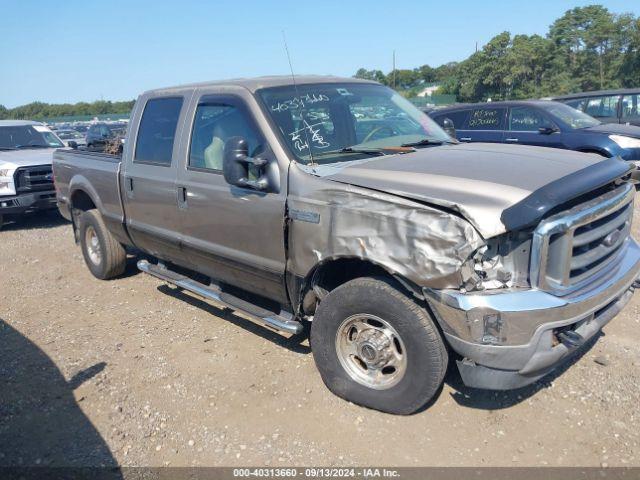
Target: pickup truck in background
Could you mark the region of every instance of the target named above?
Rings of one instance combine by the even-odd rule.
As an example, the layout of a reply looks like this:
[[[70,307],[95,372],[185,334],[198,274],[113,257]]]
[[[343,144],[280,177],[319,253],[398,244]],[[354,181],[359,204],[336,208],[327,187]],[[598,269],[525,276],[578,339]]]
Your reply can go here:
[[[18,120],[2,120],[0,124],[0,229],[6,219],[34,211],[56,209],[56,201],[51,164],[54,150],[64,146],[63,142],[46,126],[38,122]]]
[[[450,357],[455,360],[464,383],[477,388],[512,389],[532,383],[560,365],[598,333],[632,297],[640,271],[640,248],[630,235],[635,190],[629,182],[630,166],[621,160],[556,149],[495,144],[458,144],[430,119],[394,91],[374,82],[336,77],[303,76],[298,78],[274,77],[197,84],[149,91],[139,96],[132,113],[122,156],[65,149],[55,152],[53,166],[60,210],[71,222],[89,270],[99,279],[115,278],[125,270],[125,246],[135,246],[151,258],[138,261],[138,269],[285,333],[300,334],[310,324],[310,345],[322,379],[332,392],[353,402],[387,412],[409,414],[421,408],[440,390]]]

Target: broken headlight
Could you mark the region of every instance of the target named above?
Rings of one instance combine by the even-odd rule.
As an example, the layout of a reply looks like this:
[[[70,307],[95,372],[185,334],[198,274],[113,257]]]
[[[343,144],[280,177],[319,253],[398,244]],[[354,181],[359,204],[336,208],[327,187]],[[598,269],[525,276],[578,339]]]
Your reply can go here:
[[[503,235],[489,239],[486,244],[476,250],[462,266],[462,274],[463,284],[460,290],[467,291],[475,291],[515,287],[528,285],[529,263],[529,258],[531,239],[531,233],[523,232],[516,232]]]

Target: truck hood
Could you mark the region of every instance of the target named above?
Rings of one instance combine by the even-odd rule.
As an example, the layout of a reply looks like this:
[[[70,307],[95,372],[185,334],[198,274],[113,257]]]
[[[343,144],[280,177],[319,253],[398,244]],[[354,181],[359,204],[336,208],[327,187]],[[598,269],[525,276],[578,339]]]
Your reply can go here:
[[[603,185],[628,172],[630,167],[618,159],[603,159],[598,155],[549,148],[476,143],[424,148],[412,153],[373,158],[362,161],[339,163],[318,168],[316,173],[330,180],[376,190],[454,210],[463,215],[486,238],[535,224],[547,212],[559,204]]]
[[[0,168],[15,168],[27,166],[46,165],[50,165],[52,161],[53,152],[57,149],[53,148],[48,149],[32,149],[10,150],[0,150]]]

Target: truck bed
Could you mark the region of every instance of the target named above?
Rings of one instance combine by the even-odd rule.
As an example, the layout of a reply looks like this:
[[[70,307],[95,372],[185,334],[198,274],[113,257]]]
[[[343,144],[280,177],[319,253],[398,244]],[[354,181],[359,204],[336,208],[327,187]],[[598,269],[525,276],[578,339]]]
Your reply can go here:
[[[82,202],[91,202],[100,212],[105,220],[110,223],[122,225],[125,217],[120,195],[120,173],[121,156],[117,155],[69,149],[57,149],[53,155],[53,168],[59,208],[64,217],[71,219],[71,213],[69,207],[71,196],[80,188],[89,194],[90,198],[83,198]]]

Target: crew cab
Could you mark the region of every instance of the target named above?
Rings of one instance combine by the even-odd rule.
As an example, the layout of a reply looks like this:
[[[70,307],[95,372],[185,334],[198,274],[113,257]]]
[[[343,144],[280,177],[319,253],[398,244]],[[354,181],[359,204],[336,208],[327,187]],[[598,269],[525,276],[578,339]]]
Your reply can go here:
[[[640,88],[633,89],[624,89],[583,92],[554,97],[552,99],[566,104],[591,116],[599,120],[604,123],[616,123],[640,126]]]
[[[38,122],[17,120],[2,120],[0,124],[0,229],[6,219],[34,211],[56,209],[56,201],[51,164],[54,149],[64,146],[63,142],[46,126]]]
[[[314,359],[325,384],[334,393],[353,402],[387,412],[406,414],[415,412],[439,392],[450,359],[455,359],[464,383],[475,388],[508,389],[530,384],[565,362],[623,308],[638,285],[640,248],[630,235],[635,190],[629,182],[630,166],[623,161],[558,149],[494,144],[461,144],[450,138],[439,126],[393,90],[371,81],[333,77],[307,76],[295,78],[273,77],[205,83],[153,90],[140,95],[134,107],[122,156],[66,149],[56,151],[53,164],[60,212],[71,221],[88,269],[99,279],[115,278],[125,270],[127,245],[147,254],[136,265],[142,271],[284,333],[304,337],[308,327]]]

